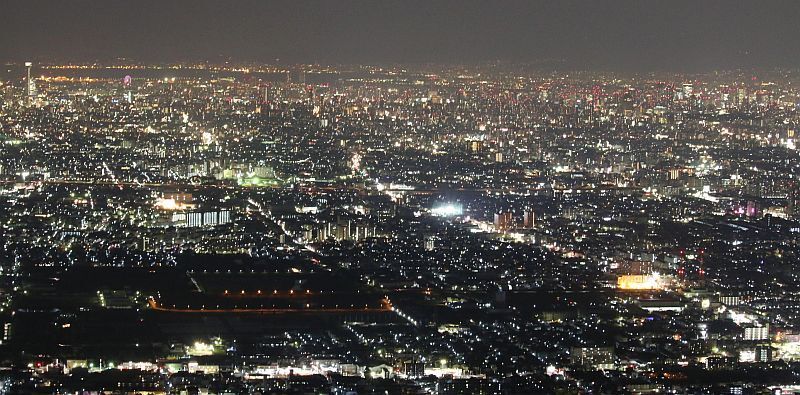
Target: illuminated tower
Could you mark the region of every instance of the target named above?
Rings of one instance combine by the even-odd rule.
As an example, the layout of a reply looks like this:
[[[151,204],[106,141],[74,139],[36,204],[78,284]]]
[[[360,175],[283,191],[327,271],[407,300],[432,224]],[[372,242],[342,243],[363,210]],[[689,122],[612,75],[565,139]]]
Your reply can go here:
[[[126,75],[123,79],[123,85],[124,89],[126,89],[125,95],[125,99],[129,104],[132,103],[132,94],[131,90],[132,78],[130,75]]]
[[[28,83],[28,87],[30,87],[31,77],[31,72],[32,62],[25,62],[25,66],[27,70],[27,77],[26,82]]]
[[[31,103],[36,93],[36,87],[31,75],[32,62],[25,62],[26,72],[27,70],[26,87],[26,94],[28,103]]]

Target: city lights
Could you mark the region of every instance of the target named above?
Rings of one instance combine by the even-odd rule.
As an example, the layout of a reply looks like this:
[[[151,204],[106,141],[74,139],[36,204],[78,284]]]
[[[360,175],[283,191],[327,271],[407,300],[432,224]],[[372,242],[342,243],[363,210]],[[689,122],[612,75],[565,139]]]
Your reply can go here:
[[[800,391],[800,158],[797,147],[800,113],[800,53],[791,37],[800,37],[800,3],[765,1],[714,7],[681,1],[639,4],[534,2],[322,2],[275,4],[270,0],[216,4],[175,0],[169,4],[3,2],[0,13],[16,23],[0,23],[0,282],[0,394],[147,393],[508,395],[513,394],[786,394]]]
[[[443,205],[437,206],[431,209],[431,213],[438,216],[448,217],[459,216],[463,214],[463,210],[461,206],[456,204],[445,204]]]

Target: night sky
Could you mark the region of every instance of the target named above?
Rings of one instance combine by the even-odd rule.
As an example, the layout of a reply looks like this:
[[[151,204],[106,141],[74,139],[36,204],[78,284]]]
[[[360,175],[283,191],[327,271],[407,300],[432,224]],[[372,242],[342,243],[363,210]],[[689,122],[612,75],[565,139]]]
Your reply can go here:
[[[797,67],[800,63],[800,1],[483,1],[461,0],[425,1],[182,1],[157,0],[151,1],[58,1],[2,0],[0,7],[0,61],[101,60],[125,57],[147,62],[197,60],[221,60],[293,63],[469,63],[497,61],[554,64],[567,69],[629,70],[704,70],[746,67]]]

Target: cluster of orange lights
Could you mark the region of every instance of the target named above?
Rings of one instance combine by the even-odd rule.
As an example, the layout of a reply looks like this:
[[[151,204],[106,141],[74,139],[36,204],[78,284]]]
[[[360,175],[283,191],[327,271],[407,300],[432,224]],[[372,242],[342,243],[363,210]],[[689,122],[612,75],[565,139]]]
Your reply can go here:
[[[664,284],[660,276],[656,274],[652,274],[648,275],[622,275],[617,278],[617,288],[624,290],[652,290],[663,289]]]

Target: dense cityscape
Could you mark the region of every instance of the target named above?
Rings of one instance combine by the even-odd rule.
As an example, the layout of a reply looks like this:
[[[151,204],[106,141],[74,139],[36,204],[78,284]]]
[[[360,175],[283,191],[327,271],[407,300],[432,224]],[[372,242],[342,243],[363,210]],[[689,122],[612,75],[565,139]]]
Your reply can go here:
[[[556,72],[499,62],[473,66],[343,66],[213,63],[146,64],[123,59],[102,63],[8,63],[0,71],[0,303],[2,392],[17,393],[493,394],[582,393],[672,393],[785,394],[800,391],[799,239],[800,235],[800,159],[797,149],[800,97],[800,74],[792,70],[710,72],[697,74]]]

